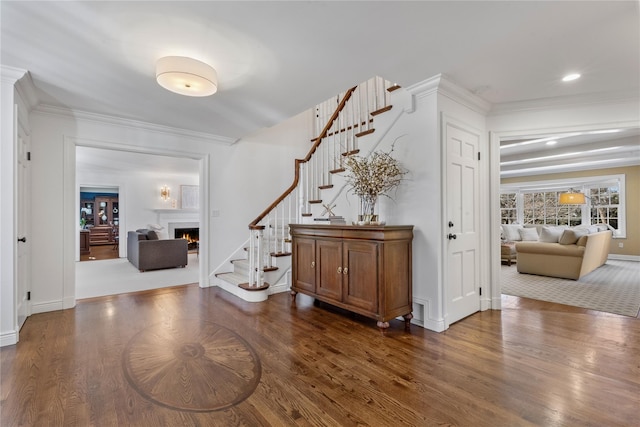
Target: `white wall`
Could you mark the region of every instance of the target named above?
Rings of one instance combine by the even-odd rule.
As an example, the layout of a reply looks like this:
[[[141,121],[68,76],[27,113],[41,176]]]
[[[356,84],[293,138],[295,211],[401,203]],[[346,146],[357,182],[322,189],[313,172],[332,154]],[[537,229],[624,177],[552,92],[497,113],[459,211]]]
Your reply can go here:
[[[76,220],[77,185],[65,182],[65,168],[75,167],[65,147],[70,141],[75,144],[197,158],[205,156],[210,164],[210,174],[207,184],[210,208],[220,211],[220,217],[209,218],[207,225],[209,242],[207,265],[216,266],[247,239],[249,222],[256,216],[291,183],[293,158],[307,153],[310,137],[308,133],[310,113],[295,117],[283,124],[285,131],[277,132],[281,137],[276,140],[270,139],[275,130],[265,130],[262,134],[241,140],[233,145],[217,143],[213,140],[190,135],[164,128],[94,116],[74,117],[62,114],[51,114],[47,112],[32,112],[33,173],[32,209],[43,214],[33,216],[33,258],[38,260],[38,268],[34,268],[32,282],[32,295],[33,311],[37,312],[68,308],[74,306],[74,288],[68,285],[74,276]],[[146,198],[151,198],[152,208],[158,207],[153,194],[158,183],[131,176],[120,176],[117,181],[108,183],[134,188],[137,180],[143,188],[150,187],[149,192],[137,197],[127,195],[127,202],[134,206],[148,203]],[[126,219],[128,228],[147,225],[149,216],[133,216]],[[68,247],[61,247],[65,238],[71,242]]]
[[[220,213],[218,217],[211,218],[211,227],[214,238],[211,243],[212,259],[212,272],[224,260],[242,245],[249,237],[248,225],[279,196],[290,186],[294,178],[294,158],[303,158],[311,147],[311,111],[307,111],[277,125],[242,139],[234,145],[231,154],[217,172],[226,179],[212,187],[211,209]]]
[[[177,208],[175,213],[180,213],[180,185],[199,185],[198,161],[193,160],[193,165],[182,173],[165,173],[160,170],[153,172],[138,172],[134,170],[126,172],[97,172],[77,169],[76,180],[79,186],[92,185],[103,185],[116,186],[120,188],[119,199],[119,210],[120,232],[124,237],[127,231],[148,227],[148,225],[163,222],[157,210],[172,209],[172,200],[175,200]],[[164,201],[160,198],[160,188],[166,184],[170,189],[170,200]],[[161,224],[166,228],[160,231],[162,238],[167,238],[166,224]],[[197,215],[190,212],[190,216]],[[126,247],[123,241],[122,247]]]

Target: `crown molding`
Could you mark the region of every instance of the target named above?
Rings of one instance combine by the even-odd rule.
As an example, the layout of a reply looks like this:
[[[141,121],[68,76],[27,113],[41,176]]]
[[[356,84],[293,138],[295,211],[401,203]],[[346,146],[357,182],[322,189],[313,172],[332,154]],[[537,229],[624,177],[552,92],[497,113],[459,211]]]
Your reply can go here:
[[[122,127],[139,130],[187,138],[194,140],[199,140],[203,142],[227,145],[231,145],[238,141],[238,139],[178,128],[161,125],[129,119],[89,112],[76,110],[44,104],[40,104],[34,110],[34,112],[47,115],[51,115],[88,121],[109,125]]]
[[[33,81],[30,73],[26,70],[3,65],[1,67],[2,81],[14,85],[18,94],[25,103],[28,110],[31,110],[39,104],[39,98],[37,95],[37,90]]]
[[[635,93],[628,91],[619,91],[617,92],[602,92],[578,95],[564,96],[543,98],[494,104],[489,112],[489,116],[494,116],[506,113],[510,113],[526,111],[547,110],[551,108],[574,107],[576,106],[587,105],[634,102],[637,106],[640,102],[640,93]]]
[[[8,82],[6,83],[14,84],[28,72],[26,70],[4,65],[0,65],[0,71],[1,77],[3,82]]]
[[[436,93],[441,94],[481,114],[485,115],[491,110],[492,104],[464,88],[455,82],[445,74],[439,74],[410,86],[406,89],[414,98],[418,99]]]

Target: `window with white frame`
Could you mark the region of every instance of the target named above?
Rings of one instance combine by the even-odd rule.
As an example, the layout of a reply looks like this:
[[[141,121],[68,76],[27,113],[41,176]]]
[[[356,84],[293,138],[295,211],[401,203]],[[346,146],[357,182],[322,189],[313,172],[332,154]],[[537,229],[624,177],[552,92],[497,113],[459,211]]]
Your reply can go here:
[[[510,224],[518,222],[517,213],[517,192],[510,192],[508,193],[501,193],[500,198],[501,222],[503,224]]]
[[[575,226],[582,224],[582,207],[573,205],[563,205],[558,203],[558,198],[562,191],[544,191],[540,192],[527,192],[523,194],[523,224],[551,225],[556,226],[560,225]]]
[[[614,237],[626,238],[625,202],[625,175],[611,175],[575,178],[555,181],[545,181],[525,182],[502,185],[500,199],[501,223],[508,223],[575,226],[583,224],[608,224],[614,231]],[[568,191],[585,193],[586,204],[582,205],[564,205],[558,203],[559,195]]]

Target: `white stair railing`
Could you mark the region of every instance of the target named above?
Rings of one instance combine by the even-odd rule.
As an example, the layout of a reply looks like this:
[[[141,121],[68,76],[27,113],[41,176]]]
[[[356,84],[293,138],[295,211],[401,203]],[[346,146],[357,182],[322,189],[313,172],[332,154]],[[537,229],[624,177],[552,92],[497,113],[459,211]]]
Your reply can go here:
[[[247,284],[239,285],[245,289],[252,290],[266,289],[270,284],[264,282],[264,271],[273,268],[274,257],[290,254],[288,246],[290,241],[288,225],[293,222],[302,222],[304,216],[311,216],[311,204],[321,203],[321,190],[332,187],[331,176],[335,173],[344,171],[344,162],[346,157],[359,152],[358,137],[373,131],[372,125],[373,115],[390,108],[388,93],[391,83],[379,77],[374,77],[316,106],[316,113],[314,134],[318,135],[305,159],[295,159],[295,175],[293,184],[249,225],[250,235],[248,252],[249,264],[249,279]]]

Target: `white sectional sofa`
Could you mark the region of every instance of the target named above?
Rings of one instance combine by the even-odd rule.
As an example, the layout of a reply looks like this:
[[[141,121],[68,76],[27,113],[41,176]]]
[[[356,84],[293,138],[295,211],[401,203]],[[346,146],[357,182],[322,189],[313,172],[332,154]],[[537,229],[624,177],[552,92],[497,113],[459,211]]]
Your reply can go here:
[[[540,226],[536,228],[524,228],[517,228],[520,235],[520,240],[516,241],[517,263],[517,272],[577,280],[605,263],[608,256],[612,234],[605,224],[598,226],[583,226],[572,228]],[[514,238],[513,229],[504,233]],[[511,227],[503,225],[503,230]]]

